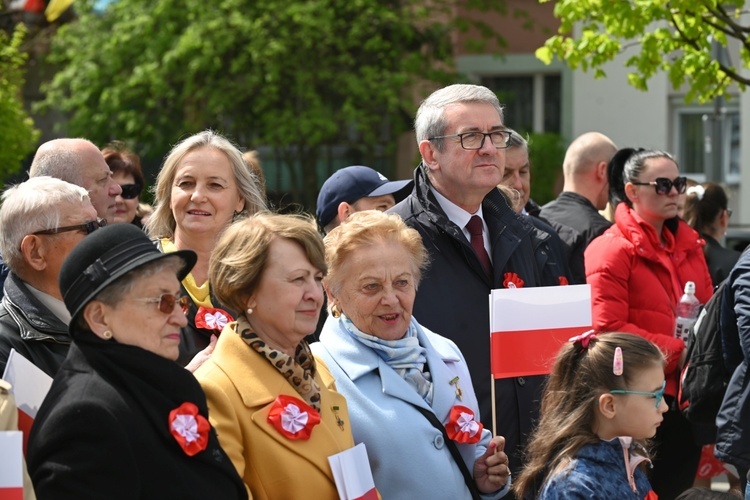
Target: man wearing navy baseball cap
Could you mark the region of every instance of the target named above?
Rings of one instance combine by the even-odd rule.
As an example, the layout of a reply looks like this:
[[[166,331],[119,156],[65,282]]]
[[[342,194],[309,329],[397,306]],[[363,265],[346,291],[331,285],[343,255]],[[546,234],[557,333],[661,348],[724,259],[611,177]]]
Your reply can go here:
[[[410,193],[413,186],[413,180],[390,181],[384,176],[372,168],[364,166],[350,166],[338,170],[324,182],[318,195],[316,213],[317,219],[326,234],[343,222],[351,213],[367,210],[375,210],[386,211],[402,200]]]

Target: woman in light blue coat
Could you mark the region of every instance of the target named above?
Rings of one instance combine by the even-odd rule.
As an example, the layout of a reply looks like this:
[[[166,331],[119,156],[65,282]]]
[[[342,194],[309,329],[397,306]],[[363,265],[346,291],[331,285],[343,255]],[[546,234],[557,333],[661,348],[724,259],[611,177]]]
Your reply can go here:
[[[466,362],[455,343],[420,326],[411,315],[417,285],[426,261],[426,254],[418,232],[406,226],[398,216],[372,211],[354,213],[346,223],[330,232],[325,240],[329,273],[324,281],[331,313],[321,333],[320,342],[312,346],[315,356],[326,364],[336,379],[337,390],[346,397],[355,442],[366,446],[376,486],[384,499],[445,498],[500,498],[508,492],[510,475],[503,437],[495,437],[478,422],[479,410]]]

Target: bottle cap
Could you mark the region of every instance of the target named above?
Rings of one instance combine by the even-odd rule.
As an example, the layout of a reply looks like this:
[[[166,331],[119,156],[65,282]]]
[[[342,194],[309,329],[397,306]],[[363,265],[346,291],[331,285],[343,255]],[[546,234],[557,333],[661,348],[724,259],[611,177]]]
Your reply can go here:
[[[687,281],[685,285],[684,292],[688,294],[695,294],[695,283],[691,281]]]

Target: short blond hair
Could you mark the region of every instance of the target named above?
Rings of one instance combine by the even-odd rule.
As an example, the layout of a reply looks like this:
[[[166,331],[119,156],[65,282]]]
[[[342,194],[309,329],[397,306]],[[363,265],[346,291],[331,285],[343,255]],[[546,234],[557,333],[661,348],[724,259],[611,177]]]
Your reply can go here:
[[[312,265],[325,275],[326,271],[325,251],[322,238],[317,229],[316,222],[312,216],[299,214],[279,214],[267,212],[261,212],[230,225],[220,238],[211,256],[209,263],[209,278],[212,290],[219,302],[236,311],[241,312],[245,310],[247,301],[254,292],[268,263],[271,242],[277,238],[284,238],[299,244]]]
[[[369,210],[352,213],[343,224],[333,229],[324,239],[326,260],[328,268],[328,274],[323,281],[337,294],[346,278],[340,271],[343,263],[360,249],[381,242],[402,244],[409,255],[415,280],[415,285],[419,284],[422,274],[428,268],[428,255],[419,233],[414,229],[408,227],[398,215],[390,214],[375,210]]]

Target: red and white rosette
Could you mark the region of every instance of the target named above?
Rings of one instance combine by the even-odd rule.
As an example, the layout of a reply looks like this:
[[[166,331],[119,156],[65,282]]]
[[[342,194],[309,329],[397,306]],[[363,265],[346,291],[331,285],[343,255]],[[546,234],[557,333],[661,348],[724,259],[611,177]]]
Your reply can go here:
[[[314,426],[320,423],[320,415],[316,410],[298,398],[286,395],[279,395],[276,399],[272,406],[267,419],[269,423],[275,427],[280,433],[289,439],[296,440],[309,440]]]
[[[509,272],[504,274],[504,278],[503,285],[506,288],[522,288],[524,285],[524,281],[515,273]]]
[[[185,402],[177,408],[171,411],[169,415],[169,424],[170,432],[180,445],[185,453],[189,456],[193,456],[206,448],[208,441],[208,436],[210,428],[210,424],[203,416],[198,413],[198,407],[194,404],[189,402]]]
[[[465,444],[473,444],[478,442],[481,438],[483,427],[481,423],[476,420],[474,412],[470,408],[460,405],[456,405],[451,408],[448,422],[445,426],[448,437],[454,441]]]
[[[195,317],[195,325],[199,328],[216,331],[220,333],[227,324],[234,321],[234,318],[227,312],[219,308],[206,308],[200,305]]]

